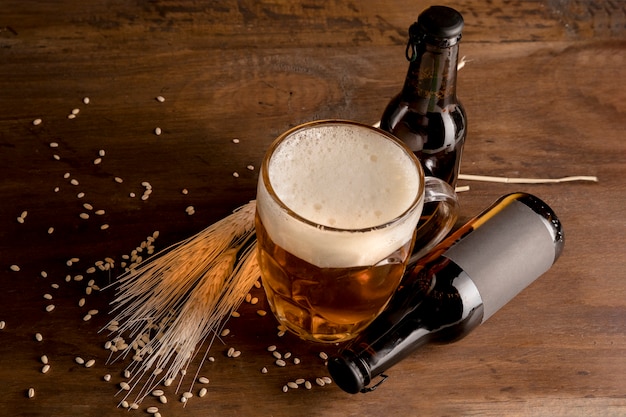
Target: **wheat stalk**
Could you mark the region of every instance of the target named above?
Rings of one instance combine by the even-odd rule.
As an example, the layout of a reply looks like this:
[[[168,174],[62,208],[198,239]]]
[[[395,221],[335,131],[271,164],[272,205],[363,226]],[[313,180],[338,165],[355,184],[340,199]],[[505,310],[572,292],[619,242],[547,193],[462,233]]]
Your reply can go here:
[[[132,355],[133,360],[127,368],[131,375],[131,388],[125,398],[140,382],[145,381],[134,402],[140,402],[157,384],[184,374],[197,353],[196,349],[207,341],[209,350],[216,336],[231,314],[241,303],[260,275],[256,257],[256,243],[248,244],[254,236],[254,217],[256,202],[252,201],[195,235],[163,250],[122,275],[113,285],[118,286],[111,313],[117,313],[105,328],[116,328],[114,340],[130,337],[130,342],[124,344],[117,357]]]

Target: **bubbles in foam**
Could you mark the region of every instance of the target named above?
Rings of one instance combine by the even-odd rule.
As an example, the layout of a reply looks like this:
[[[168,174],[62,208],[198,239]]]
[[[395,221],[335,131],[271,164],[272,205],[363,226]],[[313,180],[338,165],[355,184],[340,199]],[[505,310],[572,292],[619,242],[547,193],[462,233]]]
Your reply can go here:
[[[274,153],[269,172],[270,180],[277,195],[287,206],[303,217],[317,223],[340,228],[363,228],[375,226],[391,220],[401,214],[412,204],[419,185],[419,180],[411,159],[395,143],[381,140],[377,133],[354,126],[318,127],[298,132],[290,140],[281,144]],[[333,224],[329,223],[330,219],[334,220]],[[361,215],[355,215],[359,210]]]
[[[327,227],[343,229],[363,229],[385,224],[403,214],[413,203],[420,190],[420,171],[410,156],[395,142],[381,138],[381,134],[366,127],[339,124],[330,126],[316,125],[297,132],[277,146],[270,163],[268,175],[274,192],[285,205],[300,216],[320,225],[316,227],[291,218],[269,197],[261,178],[257,195],[257,208],[265,227],[276,243],[300,258],[321,267],[341,267],[374,264],[406,243],[412,236],[421,211],[422,202],[403,220],[390,226],[365,233],[351,233],[328,230]]]

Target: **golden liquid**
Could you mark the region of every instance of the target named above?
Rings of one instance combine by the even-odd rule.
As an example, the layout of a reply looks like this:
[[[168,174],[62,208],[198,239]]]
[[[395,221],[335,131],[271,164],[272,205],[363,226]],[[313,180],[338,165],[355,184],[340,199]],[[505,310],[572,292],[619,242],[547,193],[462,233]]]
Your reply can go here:
[[[338,342],[348,340],[367,327],[386,305],[401,280],[412,245],[411,240],[375,266],[365,266],[349,268],[321,268],[300,259],[274,243],[256,214],[256,229],[258,245],[258,258],[265,290],[270,306],[278,320],[289,329],[304,339],[322,342]]]

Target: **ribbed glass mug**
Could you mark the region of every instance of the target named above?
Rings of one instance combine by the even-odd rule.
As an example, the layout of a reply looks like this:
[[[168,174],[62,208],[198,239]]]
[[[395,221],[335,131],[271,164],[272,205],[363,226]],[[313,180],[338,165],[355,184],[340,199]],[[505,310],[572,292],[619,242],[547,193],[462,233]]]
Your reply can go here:
[[[259,261],[263,284],[271,309],[281,324],[305,340],[324,342],[341,342],[356,336],[381,312],[398,286],[413,250],[415,232],[424,203],[438,203],[438,231],[431,242],[417,242],[423,253],[444,237],[456,221],[458,210],[456,195],[449,185],[435,178],[425,178],[419,162],[411,151],[392,135],[370,126],[345,120],[321,120],[298,126],[280,135],[270,147],[262,163],[257,192],[256,225]]]

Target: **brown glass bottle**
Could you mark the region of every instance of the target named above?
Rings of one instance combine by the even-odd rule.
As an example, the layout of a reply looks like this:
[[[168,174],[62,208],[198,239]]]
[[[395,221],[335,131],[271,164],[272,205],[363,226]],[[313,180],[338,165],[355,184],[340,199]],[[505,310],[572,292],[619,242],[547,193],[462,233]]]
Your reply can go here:
[[[552,209],[538,197],[525,193],[514,193],[502,197],[485,211],[469,221],[437,246],[427,255],[409,266],[398,289],[383,312],[360,334],[329,360],[328,369],[336,384],[348,393],[369,392],[376,388],[386,377],[385,372],[427,343],[450,343],[461,339],[483,323],[550,268],[559,257],[564,247],[564,235],[561,223]]]
[[[458,178],[461,157],[466,135],[466,117],[464,109],[456,95],[456,85],[459,45],[464,22],[461,14],[451,8],[443,6],[433,6],[420,13],[417,22],[410,26],[406,55],[410,63],[403,89],[387,106],[381,118],[380,128],[393,134],[407,144],[421,162],[426,174],[440,178],[454,187]]]

